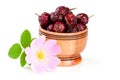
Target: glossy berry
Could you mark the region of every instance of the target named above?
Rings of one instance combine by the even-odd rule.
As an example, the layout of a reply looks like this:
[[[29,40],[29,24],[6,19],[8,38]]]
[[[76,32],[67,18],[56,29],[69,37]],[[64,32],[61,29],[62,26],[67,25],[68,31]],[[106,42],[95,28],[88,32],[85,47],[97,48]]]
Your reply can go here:
[[[84,13],[81,13],[76,16],[77,18],[78,23],[80,23],[87,24],[89,20],[89,19],[88,15]]]
[[[57,12],[53,12],[50,14],[50,18],[52,22],[61,21],[62,21],[62,14],[61,14]]]
[[[61,22],[56,22],[54,25],[53,31],[54,30],[56,32],[64,32],[65,28],[65,25]]]
[[[60,6],[56,8],[55,12],[62,14],[64,16],[69,13],[72,13],[70,9],[68,7],[62,6]]]
[[[87,28],[85,24],[79,23],[73,28],[72,32],[77,32],[85,30]]]
[[[38,19],[40,24],[43,29],[54,32],[65,33],[79,32],[85,30],[87,28],[86,24],[88,23],[89,19],[88,15],[84,13],[79,13],[79,14],[75,16],[72,12],[73,9],[75,9],[75,8],[69,9],[68,7],[62,6],[60,6],[56,8],[55,12],[53,12],[50,14],[46,12],[42,13],[40,16],[38,14],[39,18]]]
[[[53,28],[54,28],[54,24],[50,24],[47,28],[48,31],[54,31]]]
[[[66,31],[68,33],[74,32],[73,31],[74,27],[68,27]]]
[[[46,12],[42,13],[41,17],[40,15],[38,19],[41,26],[43,27],[48,26],[49,21],[50,17],[50,14]]]
[[[68,14],[64,17],[67,25],[72,26],[73,26],[77,24],[77,19],[75,15],[70,13]]]

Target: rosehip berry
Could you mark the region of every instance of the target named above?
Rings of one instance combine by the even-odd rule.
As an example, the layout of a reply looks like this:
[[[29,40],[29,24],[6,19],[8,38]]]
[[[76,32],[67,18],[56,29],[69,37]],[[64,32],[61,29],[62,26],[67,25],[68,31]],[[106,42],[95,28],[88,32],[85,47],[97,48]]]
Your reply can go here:
[[[55,12],[62,14],[64,16],[69,13],[72,13],[70,9],[68,7],[62,6],[60,6],[56,8]]]
[[[48,25],[50,18],[50,14],[46,12],[42,13],[41,17],[40,15],[38,19],[41,26],[44,27],[48,26],[49,24]]]
[[[80,23],[87,24],[89,20],[89,19],[88,15],[84,13],[81,13],[76,16],[77,18],[78,23]]]
[[[64,15],[66,16],[64,17],[67,25],[72,26],[76,25],[77,23],[77,19],[75,15],[73,14],[66,14],[68,15]]]
[[[65,28],[65,25],[61,22],[56,22],[54,25],[53,31],[54,30],[56,32],[64,32]]]
[[[69,33],[73,32],[74,27],[69,27],[66,32]]]
[[[50,17],[51,21],[55,22],[58,21],[62,21],[62,14],[61,14],[57,12],[52,12],[50,15]]]
[[[48,31],[54,31],[53,28],[54,28],[54,24],[50,24],[47,28]]]
[[[87,28],[85,24],[81,23],[79,23],[73,28],[72,32],[77,32],[85,30]]]

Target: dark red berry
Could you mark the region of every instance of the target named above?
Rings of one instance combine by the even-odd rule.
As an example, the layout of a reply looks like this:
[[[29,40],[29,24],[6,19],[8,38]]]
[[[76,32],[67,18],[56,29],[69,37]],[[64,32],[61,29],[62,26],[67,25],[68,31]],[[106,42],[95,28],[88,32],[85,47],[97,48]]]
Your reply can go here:
[[[79,23],[73,28],[74,29],[70,32],[77,32],[85,30],[87,27],[85,24]]]
[[[42,13],[41,17],[40,15],[38,19],[41,26],[44,27],[49,25],[48,22],[49,24],[50,14],[46,12]]]
[[[69,13],[72,13],[70,9],[68,7],[62,6],[60,6],[56,8],[55,12],[62,14],[63,16]]]
[[[87,24],[89,20],[89,19],[88,15],[84,13],[81,13],[76,16],[77,18],[78,23],[80,23]]]
[[[47,28],[47,30],[51,31],[55,31],[52,29],[54,28],[54,24],[50,24]]]
[[[53,12],[50,14],[50,18],[52,22],[61,21],[62,21],[62,16],[63,18],[62,14],[61,14],[57,12]]]
[[[74,27],[68,27],[66,32],[69,33],[73,32]]]
[[[70,9],[68,7],[62,6],[60,6],[56,8],[55,12],[53,12],[50,14],[46,12],[43,13],[39,16],[38,14],[39,18],[38,17],[39,21],[39,22],[42,28],[49,31],[57,32],[64,33],[62,32],[67,33],[69,33],[82,31],[86,29],[87,28],[86,24],[88,23],[89,19],[88,15],[84,13],[79,13],[79,14],[75,16],[72,12],[71,10],[75,9],[76,8]]]
[[[77,23],[77,19],[75,15],[74,14],[70,14],[70,13],[66,15],[64,16],[66,17],[64,17],[67,25],[72,26],[76,25]]]
[[[64,32],[65,28],[65,25],[61,22],[56,22],[54,25],[53,31],[54,30],[56,32]]]

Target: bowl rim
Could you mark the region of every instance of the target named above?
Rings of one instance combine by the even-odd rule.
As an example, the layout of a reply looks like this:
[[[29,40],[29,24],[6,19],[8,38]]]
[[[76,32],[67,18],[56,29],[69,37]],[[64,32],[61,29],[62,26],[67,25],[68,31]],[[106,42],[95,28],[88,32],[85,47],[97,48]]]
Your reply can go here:
[[[84,34],[82,33],[88,32],[88,28],[87,28],[84,30],[79,32],[69,33],[60,33],[56,32],[48,31],[44,29],[40,26],[39,29],[41,31],[48,34],[60,36],[66,36],[77,35]]]

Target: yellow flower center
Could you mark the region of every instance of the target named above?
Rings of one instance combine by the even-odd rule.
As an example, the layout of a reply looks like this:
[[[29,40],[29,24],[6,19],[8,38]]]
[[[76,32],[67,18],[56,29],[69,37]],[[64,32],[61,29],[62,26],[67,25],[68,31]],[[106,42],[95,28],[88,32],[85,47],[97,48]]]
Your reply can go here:
[[[44,52],[41,50],[37,52],[37,57],[39,60],[43,60],[45,57]]]

